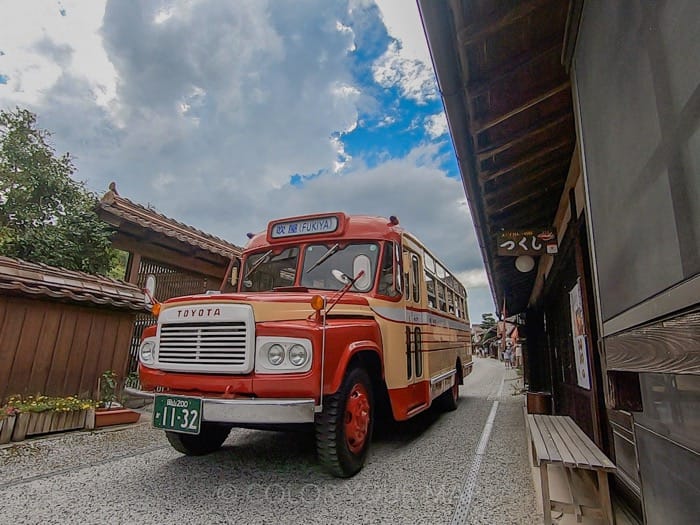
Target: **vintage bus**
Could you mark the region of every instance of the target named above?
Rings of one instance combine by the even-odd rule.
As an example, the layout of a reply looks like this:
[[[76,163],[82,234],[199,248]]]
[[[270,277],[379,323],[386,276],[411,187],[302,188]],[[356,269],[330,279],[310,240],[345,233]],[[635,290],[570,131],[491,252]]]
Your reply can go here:
[[[436,404],[446,411],[456,409],[459,385],[472,368],[470,328],[465,288],[418,239],[401,228],[397,219],[329,213],[270,221],[266,231],[251,237],[242,254],[240,270],[232,269],[230,283],[235,291],[174,298],[154,306],[158,324],[145,329],[139,351],[139,374],[143,392],[154,396],[153,425],[164,430],[171,445],[183,454],[200,455],[219,449],[233,427],[274,428],[303,424],[314,428],[320,463],[334,476],[350,477],[363,468],[376,416],[406,420]]]

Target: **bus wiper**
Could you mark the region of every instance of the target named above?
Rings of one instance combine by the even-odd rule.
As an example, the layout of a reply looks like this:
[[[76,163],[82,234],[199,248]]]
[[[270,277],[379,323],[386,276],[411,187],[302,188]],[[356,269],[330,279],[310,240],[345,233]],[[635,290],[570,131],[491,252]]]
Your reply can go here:
[[[270,249],[257,260],[248,271],[246,274],[243,279],[247,279],[253,272],[259,268],[266,259],[272,252],[272,249]]]
[[[338,251],[339,247],[339,243],[336,243],[309,268],[307,269],[305,273],[308,273],[315,268],[325,261]]]

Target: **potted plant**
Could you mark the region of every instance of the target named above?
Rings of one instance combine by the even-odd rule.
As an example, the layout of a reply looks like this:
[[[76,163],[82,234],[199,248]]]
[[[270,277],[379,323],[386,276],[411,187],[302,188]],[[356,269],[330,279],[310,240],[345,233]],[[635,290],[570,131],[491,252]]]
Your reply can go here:
[[[7,404],[2,410],[5,415],[4,419],[1,439],[5,440],[11,425],[11,441],[22,441],[28,436],[51,433],[84,428],[88,411],[96,405],[94,401],[79,398],[75,396],[61,397],[52,397],[40,395],[26,397],[18,396],[11,396]]]
[[[140,417],[140,413],[131,409],[123,407],[118,401],[119,384],[117,374],[112,370],[107,370],[101,376],[99,380],[99,385],[100,399],[99,404],[92,414],[89,414],[87,428],[98,428],[108,426],[133,423],[137,422]]]
[[[5,444],[10,442],[12,435],[18,411],[15,407],[9,406],[0,407],[0,444]]]

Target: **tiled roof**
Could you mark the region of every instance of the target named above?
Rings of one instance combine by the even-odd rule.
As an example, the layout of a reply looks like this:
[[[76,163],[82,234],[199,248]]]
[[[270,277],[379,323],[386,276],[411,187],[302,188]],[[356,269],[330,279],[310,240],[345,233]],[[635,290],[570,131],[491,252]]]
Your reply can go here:
[[[146,311],[143,292],[134,285],[113,279],[26,261],[0,256],[0,294],[10,293],[32,297],[44,297],[78,303],[87,303],[121,309],[129,309],[139,311]]]
[[[174,220],[118,195],[115,191],[110,190],[102,198],[99,203],[100,216],[104,217],[105,213],[109,214],[147,229],[175,239],[179,241],[228,258],[240,256],[241,248],[226,241]]]

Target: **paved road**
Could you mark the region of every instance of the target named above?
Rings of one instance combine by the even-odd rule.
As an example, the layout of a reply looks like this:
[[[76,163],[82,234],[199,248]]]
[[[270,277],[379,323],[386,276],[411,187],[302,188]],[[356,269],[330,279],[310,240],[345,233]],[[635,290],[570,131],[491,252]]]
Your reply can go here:
[[[446,414],[427,413],[412,421],[391,426],[376,436],[365,468],[351,480],[340,480],[328,476],[317,466],[311,434],[234,430],[220,452],[200,458],[183,457],[169,447],[162,433],[154,430],[145,422],[123,430],[69,433],[0,449],[0,524],[99,523],[303,524],[312,523],[441,524],[445,523],[524,524],[538,523],[523,433],[522,396],[513,396],[514,371],[505,371],[501,363],[488,359],[477,359],[474,371],[461,388],[459,410]]]

